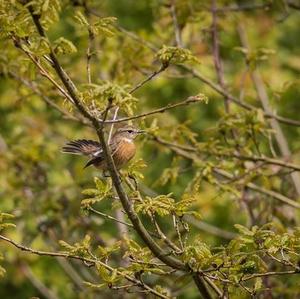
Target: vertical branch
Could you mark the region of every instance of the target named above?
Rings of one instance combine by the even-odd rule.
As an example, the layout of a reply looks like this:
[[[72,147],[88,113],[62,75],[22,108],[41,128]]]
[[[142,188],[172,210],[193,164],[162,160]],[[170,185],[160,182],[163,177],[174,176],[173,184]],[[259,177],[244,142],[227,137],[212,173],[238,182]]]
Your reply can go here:
[[[124,189],[118,171],[115,166],[114,161],[107,144],[103,129],[105,120],[106,120],[108,112],[112,107],[113,98],[108,98],[108,103],[103,115],[103,121],[99,122],[100,121],[87,110],[77,94],[76,88],[73,85],[71,80],[61,66],[53,50],[50,47],[50,52],[49,56],[52,61],[53,66],[58,76],[61,80],[66,89],[73,100],[74,104],[81,114],[91,122],[96,132],[103,150],[104,155],[112,181],[124,210],[131,222],[136,232],[151,251],[153,255],[172,268],[191,273],[202,297],[205,298],[210,299],[211,297],[202,278],[195,274],[198,273],[193,272],[189,265],[184,263],[163,249],[152,237],[141,221],[134,209],[132,203]],[[43,28],[40,22],[40,15],[35,14],[32,5],[29,5],[28,8],[37,29],[40,35],[47,38]]]
[[[273,113],[270,103],[268,95],[259,71],[256,69],[251,72],[251,76],[252,80],[257,92],[258,97],[262,104],[264,111],[269,114]],[[274,136],[275,138],[281,153],[284,158],[287,159],[291,156],[291,152],[287,141],[283,132],[277,120],[271,117],[270,122],[271,127],[274,131]],[[238,27],[238,31],[242,45],[245,48],[249,50],[250,48],[244,28],[241,23]],[[291,176],[295,189],[298,195],[300,195],[300,177],[298,172],[292,172]]]
[[[118,221],[116,223],[119,235],[120,238],[124,240],[128,235],[128,226],[123,223],[125,223],[125,219],[124,214],[121,208],[117,208],[115,212],[115,216]],[[114,127],[114,123],[112,123],[110,129],[108,137],[107,144],[110,144]],[[119,107],[116,107],[114,113],[112,120],[115,121],[117,118]],[[128,264],[128,260],[123,260],[123,266],[127,266],[125,265]],[[114,192],[117,196],[117,192],[114,187]]]
[[[88,46],[86,55],[87,65],[86,64],[87,75],[88,83],[90,84],[92,83],[91,72],[91,59],[93,55],[94,47],[94,38],[95,38],[94,34],[90,28],[88,31],[88,37],[89,35],[88,42]]]
[[[212,14],[212,21],[211,30],[213,46],[212,53],[213,51],[213,58],[218,80],[219,85],[221,86],[223,90],[226,90],[224,75],[223,66],[220,56],[219,42],[218,31],[218,19],[217,11],[216,0],[212,0],[211,8]],[[225,108],[226,112],[229,112],[229,97],[225,95]]]
[[[175,35],[175,39],[177,47],[183,47],[182,43],[181,34],[181,30],[179,25],[178,22],[176,11],[176,7],[175,2],[177,0],[171,0],[171,4],[170,9],[172,17],[174,30]]]

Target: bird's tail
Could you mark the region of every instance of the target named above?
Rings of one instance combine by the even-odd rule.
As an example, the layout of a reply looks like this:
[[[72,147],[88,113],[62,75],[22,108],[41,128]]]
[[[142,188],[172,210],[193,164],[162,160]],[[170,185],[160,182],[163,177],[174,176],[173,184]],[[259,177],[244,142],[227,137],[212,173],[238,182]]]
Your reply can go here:
[[[81,155],[92,155],[96,152],[100,150],[100,145],[98,142],[91,140],[79,139],[81,140],[76,140],[68,142],[62,149],[62,152],[65,153]]]

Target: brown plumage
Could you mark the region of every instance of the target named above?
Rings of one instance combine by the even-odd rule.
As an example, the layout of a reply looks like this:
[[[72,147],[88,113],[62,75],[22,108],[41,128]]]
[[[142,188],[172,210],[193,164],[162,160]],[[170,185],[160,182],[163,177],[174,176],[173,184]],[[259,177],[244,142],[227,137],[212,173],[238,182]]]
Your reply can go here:
[[[115,164],[118,169],[122,168],[125,164],[133,158],[136,152],[136,147],[134,143],[134,140],[137,135],[144,132],[136,129],[131,126],[127,126],[118,129],[112,137],[109,145],[112,156]],[[100,143],[92,140],[81,139],[68,142],[62,149],[63,152],[73,154],[86,155],[90,157],[90,160],[86,164],[84,168],[93,165],[97,168],[101,169],[105,171],[107,168],[106,162],[104,158],[104,154]]]

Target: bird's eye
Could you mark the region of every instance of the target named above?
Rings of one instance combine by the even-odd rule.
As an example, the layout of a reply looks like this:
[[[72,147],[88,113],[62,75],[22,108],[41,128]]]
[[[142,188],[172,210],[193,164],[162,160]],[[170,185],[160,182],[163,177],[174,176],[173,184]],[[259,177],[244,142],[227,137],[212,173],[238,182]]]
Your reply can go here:
[[[128,130],[128,133],[133,133],[133,130]]]

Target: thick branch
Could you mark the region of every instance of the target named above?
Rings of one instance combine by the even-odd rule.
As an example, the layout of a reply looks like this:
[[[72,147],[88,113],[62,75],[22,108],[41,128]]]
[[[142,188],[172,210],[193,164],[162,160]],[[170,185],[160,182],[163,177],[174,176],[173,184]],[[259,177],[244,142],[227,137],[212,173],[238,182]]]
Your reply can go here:
[[[54,52],[50,49],[50,57],[52,61],[54,69],[72,98],[75,105],[82,115],[91,121],[96,131],[103,149],[104,155],[107,162],[108,168],[118,195],[124,209],[132,223],[136,231],[153,253],[155,256],[168,265],[176,269],[184,270],[188,270],[188,267],[179,260],[171,256],[160,247],[152,238],[141,222],[138,216],[133,209],[132,205],[125,192],[122,186],[121,181],[113,160],[106,143],[103,128],[103,122],[101,123],[87,111],[79,99],[69,77],[65,73],[59,63]],[[29,6],[29,10],[32,16],[34,22],[40,35],[46,38],[46,35],[39,21],[39,16],[34,14],[31,6]],[[112,99],[109,99],[109,103],[105,112],[104,121],[105,121],[108,111],[111,107]]]

